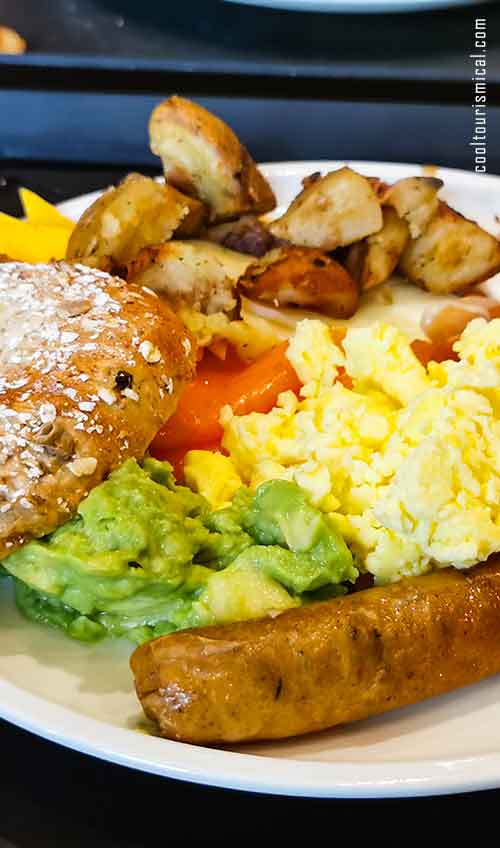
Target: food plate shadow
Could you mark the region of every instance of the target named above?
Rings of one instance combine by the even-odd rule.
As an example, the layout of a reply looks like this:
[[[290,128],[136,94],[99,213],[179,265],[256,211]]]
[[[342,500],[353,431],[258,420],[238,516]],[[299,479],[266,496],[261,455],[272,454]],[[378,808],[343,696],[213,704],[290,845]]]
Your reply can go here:
[[[61,666],[61,651],[66,655],[67,665],[66,677],[71,679],[71,685],[75,695],[90,693],[94,696],[101,696],[106,694],[131,693],[133,688],[128,667],[128,659],[134,648],[133,644],[124,640],[94,644],[82,643],[68,639],[59,632],[35,625],[24,618],[14,605],[12,586],[5,582],[0,587],[0,596],[2,607],[2,617],[4,629],[0,646],[0,670],[14,683],[35,694],[43,694],[50,690],[50,679],[53,673],[55,681],[63,672]],[[51,692],[54,701],[58,701],[56,689]],[[28,663],[30,667],[29,673],[24,674],[23,669]],[[7,667],[13,670],[13,674],[6,674]],[[61,703],[67,702],[61,698]]]

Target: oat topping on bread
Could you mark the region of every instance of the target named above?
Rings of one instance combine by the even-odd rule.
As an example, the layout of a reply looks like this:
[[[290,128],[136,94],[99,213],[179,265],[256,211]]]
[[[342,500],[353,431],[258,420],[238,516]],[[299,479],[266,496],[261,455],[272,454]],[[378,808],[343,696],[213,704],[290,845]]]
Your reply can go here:
[[[142,458],[154,434],[175,409],[178,394],[193,374],[195,350],[187,331],[170,309],[151,291],[128,285],[117,277],[77,264],[31,265],[13,262],[0,265],[0,559],[31,538],[43,536],[68,519],[75,511],[82,498],[128,456]]]

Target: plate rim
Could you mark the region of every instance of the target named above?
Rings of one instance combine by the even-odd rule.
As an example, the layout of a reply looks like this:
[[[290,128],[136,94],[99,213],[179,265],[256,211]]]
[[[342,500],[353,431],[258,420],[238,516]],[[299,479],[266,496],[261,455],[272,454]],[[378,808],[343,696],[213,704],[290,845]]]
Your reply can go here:
[[[478,180],[500,182],[500,175],[489,173],[477,173],[471,170],[447,167],[426,162],[417,163],[369,160],[341,159],[310,159],[306,160],[289,160],[262,162],[258,163],[259,168],[267,178],[274,178],[299,176],[303,172],[311,173],[318,170],[339,168],[345,166],[363,171],[382,167],[394,171],[395,176],[409,170],[415,170],[418,176],[423,176],[422,169],[428,167],[435,169],[432,174],[426,175],[452,179],[460,178],[475,184]],[[71,217],[71,210],[75,204],[85,201],[89,205],[107,189],[103,188],[72,197],[60,202],[56,207],[63,213]],[[155,179],[161,182],[163,178],[159,172]]]
[[[405,798],[444,795],[498,788],[500,775],[500,754],[485,755],[452,759],[415,761],[411,763],[412,774],[399,774],[399,769],[408,770],[408,761],[335,763],[307,760],[283,759],[177,742],[113,726],[42,698],[5,681],[0,681],[0,714],[2,718],[23,729],[76,751],[109,762],[155,775],[211,787],[290,797],[355,799]],[[17,699],[20,691],[26,707],[20,708]],[[262,764],[265,763],[266,783],[262,784]],[[168,750],[171,755],[167,763],[161,753]],[[75,721],[84,733],[74,733]],[[476,774],[478,764],[481,764],[481,775]],[[285,767],[292,762],[293,769]],[[336,774],[332,785],[332,772]]]
[[[409,12],[428,11],[472,5],[477,1],[475,0],[223,0],[232,4],[249,6],[286,11],[330,13],[359,14],[389,13],[394,12],[400,13]]]
[[[450,794],[500,787],[500,753],[431,760],[340,761],[336,762],[277,757],[216,748],[201,747],[159,738],[124,727],[118,727],[56,703],[0,678],[0,717],[30,732],[74,750],[110,762],[157,775],[207,786],[268,794],[317,798],[403,798]],[[337,167],[347,164],[365,171],[379,167],[396,176],[409,171],[421,172],[422,164],[361,160],[294,160],[261,164],[262,171],[271,178],[303,176],[314,170]],[[445,178],[458,180],[462,186],[470,182],[476,185],[479,177],[488,185],[500,186],[500,176],[490,174],[480,175],[470,171],[437,167],[437,173]],[[77,203],[90,202],[101,194],[101,190],[79,195],[58,205],[64,213]]]

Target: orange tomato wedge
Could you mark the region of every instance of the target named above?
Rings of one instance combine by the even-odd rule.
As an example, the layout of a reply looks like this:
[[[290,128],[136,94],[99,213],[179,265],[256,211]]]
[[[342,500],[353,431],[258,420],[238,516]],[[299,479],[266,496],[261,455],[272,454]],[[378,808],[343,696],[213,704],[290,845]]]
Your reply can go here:
[[[287,341],[262,354],[248,366],[230,352],[223,361],[207,351],[198,367],[196,377],[181,396],[176,412],[161,429],[150,446],[150,453],[157,458],[174,461],[178,471],[184,455],[189,449],[200,448],[217,449],[223,434],[219,420],[220,410],[225,405],[231,406],[235,414],[242,415],[251,412],[267,412],[275,405],[278,395],[285,390],[299,391],[300,383],[294,370],[286,357]]]
[[[416,339],[411,343],[411,347],[414,353],[421,363],[426,367],[430,361],[441,362],[448,360],[457,360],[458,356],[453,349],[453,345],[459,336],[456,336],[451,338],[438,341],[429,341],[420,339]]]

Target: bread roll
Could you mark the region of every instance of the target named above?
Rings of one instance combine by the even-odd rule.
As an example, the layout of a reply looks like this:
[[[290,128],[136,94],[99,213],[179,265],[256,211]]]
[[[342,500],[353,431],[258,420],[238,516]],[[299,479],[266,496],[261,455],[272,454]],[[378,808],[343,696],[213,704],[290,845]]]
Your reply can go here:
[[[13,262],[0,264],[0,560],[32,538],[46,535],[73,515],[80,501],[116,467],[129,457],[142,458],[152,438],[174,410],[179,393],[194,373],[195,347],[182,323],[154,293],[79,264],[29,265]]]

